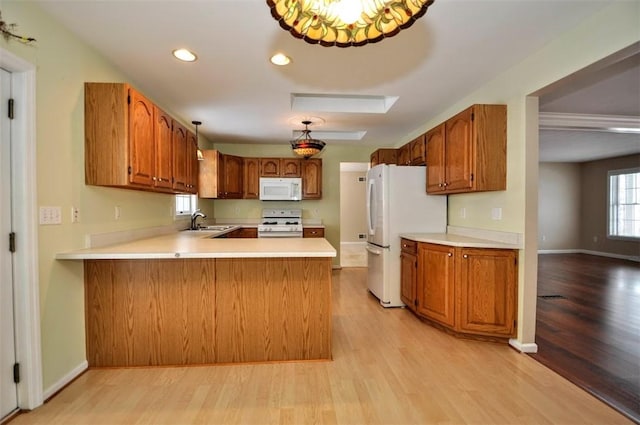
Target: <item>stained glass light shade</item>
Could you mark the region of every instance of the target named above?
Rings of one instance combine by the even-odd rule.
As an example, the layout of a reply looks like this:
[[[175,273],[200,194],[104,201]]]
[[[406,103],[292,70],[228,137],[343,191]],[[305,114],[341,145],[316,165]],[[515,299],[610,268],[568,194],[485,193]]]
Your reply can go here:
[[[290,32],[293,36],[314,44],[318,43],[324,46],[336,46],[340,47],[359,46],[380,41],[395,35],[401,30],[409,27],[418,19],[424,15],[434,0],[266,0],[272,15],[279,23],[282,28]]]
[[[308,125],[311,124],[311,121],[301,121],[305,126],[305,130],[302,130],[302,134],[297,139],[290,141],[293,152],[297,155],[307,159],[321,152],[325,146],[325,142],[317,139],[313,139],[310,134],[312,132],[308,129]]]

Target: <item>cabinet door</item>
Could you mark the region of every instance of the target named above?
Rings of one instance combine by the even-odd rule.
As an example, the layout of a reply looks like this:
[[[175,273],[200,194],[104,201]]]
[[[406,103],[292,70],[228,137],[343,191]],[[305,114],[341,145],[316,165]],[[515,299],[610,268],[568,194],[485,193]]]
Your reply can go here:
[[[172,144],[172,120],[170,116],[163,111],[156,107],[154,112],[155,114],[155,124],[154,128],[155,140],[155,170],[153,178],[155,188],[172,189],[172,157],[173,153]]]
[[[426,147],[426,157],[427,171],[426,179],[427,185],[426,189],[427,193],[435,193],[444,191],[445,165],[445,156],[444,152],[445,146],[445,124],[443,123],[426,133],[425,137]]]
[[[130,102],[129,107],[129,181],[133,184],[148,186],[153,186],[153,179],[155,163],[154,134],[154,105],[142,95],[133,89],[129,89]]]
[[[472,108],[468,108],[445,122],[445,178],[446,190],[451,191],[468,190],[473,187],[472,175],[473,169],[474,147],[472,143]]]
[[[173,190],[179,192],[186,192],[187,184],[187,133],[186,128],[177,122],[173,120],[173,134],[172,138],[173,142]]]
[[[322,199],[322,160],[320,159],[311,158],[302,161],[302,199]]]
[[[282,158],[280,166],[280,175],[283,177],[301,177],[301,159],[294,159]]]
[[[402,252],[400,257],[401,261],[401,299],[410,309],[415,311],[416,297],[417,290],[416,286],[417,282],[417,256],[406,252]]]
[[[414,166],[425,165],[425,135],[423,134],[417,138],[412,141],[410,145],[411,157],[410,164]]]
[[[380,149],[379,149],[375,151],[370,155],[370,166],[373,167],[376,165],[378,165],[380,162],[379,157],[380,153]]]
[[[442,245],[419,243],[418,248],[418,256],[417,313],[448,326],[453,327],[455,323],[455,311],[454,248]]]
[[[260,177],[280,177],[280,158],[260,158]]]
[[[461,250],[459,281],[458,331],[468,333],[507,336],[515,336],[516,327],[517,277],[517,256],[516,251],[495,249],[476,249],[466,248]]]
[[[222,179],[223,197],[225,198],[240,199],[243,195],[243,158],[238,156],[228,155],[221,155],[222,168],[219,171],[223,173],[218,177]]]
[[[397,165],[410,165],[411,159],[410,143],[407,143],[398,149]]]
[[[259,199],[259,158],[244,158],[243,171],[244,175],[243,184],[243,199]]]
[[[198,192],[198,165],[197,148],[198,150],[197,140],[195,134],[187,130],[187,187],[186,189],[188,193],[195,194]]]

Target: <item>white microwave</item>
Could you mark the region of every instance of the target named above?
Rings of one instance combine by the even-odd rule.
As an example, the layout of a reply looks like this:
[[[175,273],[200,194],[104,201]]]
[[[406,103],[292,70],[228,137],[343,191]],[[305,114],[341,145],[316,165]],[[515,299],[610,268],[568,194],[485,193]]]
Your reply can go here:
[[[260,178],[260,195],[258,199],[268,201],[284,200],[293,201],[297,201],[301,200],[302,188],[302,178]]]

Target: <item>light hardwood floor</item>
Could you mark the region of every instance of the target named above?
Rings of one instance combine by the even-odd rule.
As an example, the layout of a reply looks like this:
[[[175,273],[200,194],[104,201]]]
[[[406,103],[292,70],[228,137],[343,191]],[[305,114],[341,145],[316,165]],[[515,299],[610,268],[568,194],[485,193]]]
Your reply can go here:
[[[41,423],[46,424],[327,424],[620,424],[630,423],[625,417],[536,361],[504,345],[458,339],[424,324],[405,309],[382,309],[366,291],[366,268],[353,268],[334,272],[333,312],[333,361],[211,366],[90,370],[42,407],[13,419],[12,425]]]

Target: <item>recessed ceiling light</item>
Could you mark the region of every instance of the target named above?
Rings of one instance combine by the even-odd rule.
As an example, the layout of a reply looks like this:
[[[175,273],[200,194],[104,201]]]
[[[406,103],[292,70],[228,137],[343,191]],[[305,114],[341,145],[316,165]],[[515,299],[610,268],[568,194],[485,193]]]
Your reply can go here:
[[[291,61],[290,57],[282,53],[277,53],[271,57],[270,60],[274,65],[283,66],[289,64]]]
[[[193,53],[187,49],[181,48],[182,49],[177,49],[172,52],[174,56],[178,59],[182,61],[188,62],[192,62],[197,60],[197,56]]]

